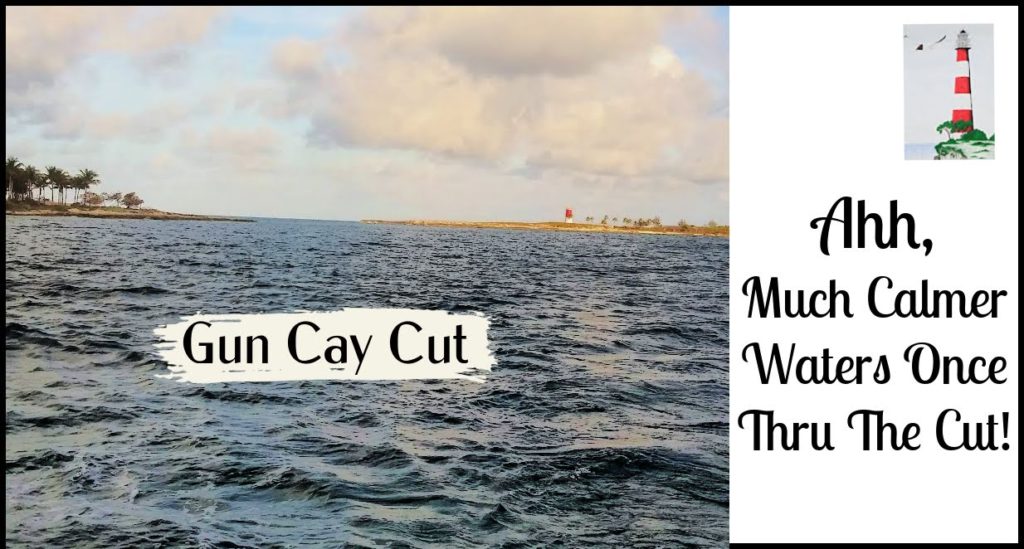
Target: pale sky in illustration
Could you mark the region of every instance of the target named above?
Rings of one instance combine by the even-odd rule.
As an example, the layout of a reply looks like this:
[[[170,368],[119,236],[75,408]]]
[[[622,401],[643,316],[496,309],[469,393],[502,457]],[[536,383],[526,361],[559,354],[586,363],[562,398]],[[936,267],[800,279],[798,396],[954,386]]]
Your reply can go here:
[[[248,8],[6,7],[6,153],[32,165],[95,169],[102,176],[99,191],[137,191],[152,208],[199,213],[325,219],[404,218],[483,220],[555,220],[568,205],[580,216],[661,216],[664,222],[728,222],[728,9],[691,7],[533,8]]]

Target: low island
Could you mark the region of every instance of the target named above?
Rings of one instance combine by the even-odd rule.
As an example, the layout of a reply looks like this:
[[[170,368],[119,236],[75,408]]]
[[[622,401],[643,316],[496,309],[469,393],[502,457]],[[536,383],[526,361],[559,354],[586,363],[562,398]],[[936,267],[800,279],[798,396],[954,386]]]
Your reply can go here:
[[[367,224],[388,224],[454,228],[467,228],[564,231],[596,233],[642,234],[729,237],[729,227],[712,223],[704,226],[692,225],[682,221],[676,225],[667,226],[645,220],[640,223],[623,224],[609,223],[605,220],[599,223],[537,222],[481,221],[392,220],[378,220],[370,219],[361,221]]]
[[[62,216],[96,218],[127,219],[179,220],[253,222],[252,219],[167,212],[149,208],[130,208],[111,206],[93,206],[81,204],[49,204],[31,201],[8,202],[6,204],[6,215],[25,216]]]
[[[959,120],[957,121],[945,121],[936,128],[937,133],[945,132],[947,140],[935,145],[935,160],[956,159],[994,159],[995,135],[989,135],[973,126],[973,120]]]
[[[96,193],[90,190],[101,183],[98,173],[90,169],[83,169],[73,174],[67,170],[54,166],[39,168],[22,162],[16,157],[8,156],[5,167],[6,191],[5,196],[5,215],[36,216],[59,216],[125,219],[224,221],[252,222],[251,219],[176,213],[141,207],[145,201],[135,192]]]

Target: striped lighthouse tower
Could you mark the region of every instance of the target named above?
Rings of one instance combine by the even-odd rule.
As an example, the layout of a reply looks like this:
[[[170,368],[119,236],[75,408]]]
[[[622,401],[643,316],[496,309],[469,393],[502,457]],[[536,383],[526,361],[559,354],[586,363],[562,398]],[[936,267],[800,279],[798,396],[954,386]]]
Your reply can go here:
[[[956,47],[956,60],[958,68],[958,76],[956,76],[954,89],[955,99],[951,120],[954,124],[960,121],[968,122],[967,131],[973,130],[973,106],[970,71],[970,59],[969,52],[971,48],[968,34],[964,29],[958,33]]]

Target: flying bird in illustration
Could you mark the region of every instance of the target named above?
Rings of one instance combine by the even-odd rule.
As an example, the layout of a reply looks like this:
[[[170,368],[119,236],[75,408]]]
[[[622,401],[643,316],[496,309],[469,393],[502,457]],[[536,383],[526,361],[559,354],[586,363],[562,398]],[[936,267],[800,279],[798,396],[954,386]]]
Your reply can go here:
[[[947,36],[943,35],[941,38],[930,44],[926,46],[922,43],[917,45],[915,49],[917,51],[922,51],[926,49],[932,49],[945,40]],[[904,37],[907,38],[906,34]]]

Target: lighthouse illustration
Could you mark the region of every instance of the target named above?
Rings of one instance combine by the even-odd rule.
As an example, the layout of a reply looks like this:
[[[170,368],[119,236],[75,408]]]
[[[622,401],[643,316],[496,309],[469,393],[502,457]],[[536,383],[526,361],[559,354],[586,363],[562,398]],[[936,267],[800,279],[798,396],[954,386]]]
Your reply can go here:
[[[905,158],[915,160],[993,159],[995,155],[993,79],[993,24],[938,24],[904,25],[904,74]]]
[[[565,211],[565,223],[573,223],[573,212],[572,208],[566,208]]]
[[[954,125],[964,121],[966,125],[958,133],[974,130],[973,103],[970,67],[970,39],[966,31],[962,29],[957,35],[956,50],[956,61],[959,69],[958,74],[955,78],[954,89],[955,101],[951,119]]]

